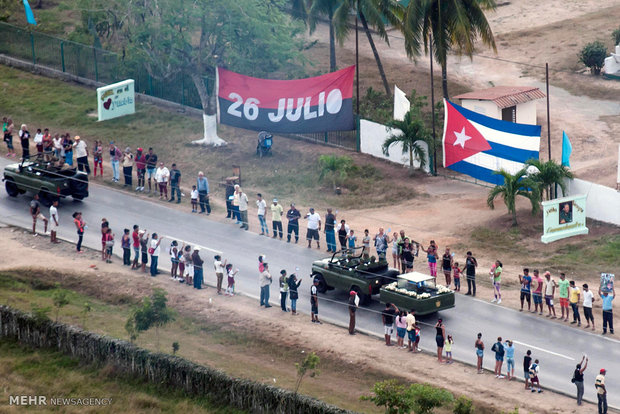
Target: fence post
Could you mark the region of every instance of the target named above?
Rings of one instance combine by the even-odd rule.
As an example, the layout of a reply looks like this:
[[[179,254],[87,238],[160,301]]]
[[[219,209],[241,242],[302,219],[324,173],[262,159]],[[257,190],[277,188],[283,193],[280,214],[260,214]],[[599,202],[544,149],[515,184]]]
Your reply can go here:
[[[93,47],[94,63],[95,77],[95,79],[98,83],[98,70],[97,57],[96,48]]]
[[[64,74],[65,70],[65,66],[64,49],[64,41],[62,41],[60,42],[61,60],[62,71]]]
[[[324,132],[324,142],[327,143],[328,143],[328,132],[326,132],[328,131]]]
[[[36,65],[36,59],[34,41],[34,37],[32,32],[30,32],[31,48],[32,55],[33,65]]]

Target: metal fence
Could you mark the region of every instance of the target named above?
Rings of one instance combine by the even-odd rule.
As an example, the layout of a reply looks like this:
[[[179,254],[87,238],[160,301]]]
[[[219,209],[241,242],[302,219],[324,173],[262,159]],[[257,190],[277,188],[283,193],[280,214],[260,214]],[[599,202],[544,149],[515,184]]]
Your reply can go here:
[[[136,92],[195,108],[202,109],[200,98],[192,81],[188,75],[180,74],[163,80],[152,77],[144,67],[125,61],[122,55],[102,49],[74,42],[0,22],[0,54],[30,61],[34,64],[48,67],[77,76],[104,83],[113,83],[127,79],[134,79]],[[317,134],[293,134],[302,139],[318,143],[325,143],[353,150],[358,150],[356,131],[337,131]],[[212,87],[212,83],[204,77],[207,88]]]

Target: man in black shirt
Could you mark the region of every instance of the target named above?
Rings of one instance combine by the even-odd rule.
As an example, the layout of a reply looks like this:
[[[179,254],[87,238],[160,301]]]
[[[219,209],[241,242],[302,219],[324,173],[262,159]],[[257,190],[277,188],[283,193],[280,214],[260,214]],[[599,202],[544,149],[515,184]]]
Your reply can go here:
[[[525,388],[526,390],[530,388],[529,385],[529,380],[530,378],[529,371],[531,364],[532,360],[531,355],[531,350],[527,350],[525,357],[524,355],[523,368],[524,368]]]
[[[233,182],[229,179],[226,180],[225,194],[226,200],[225,199],[226,205],[227,214],[226,218],[233,218],[232,202],[231,197],[233,197],[235,191]]]
[[[298,220],[301,216],[300,212],[296,208],[294,203],[290,203],[290,208],[286,214],[286,218],[288,219],[287,234],[287,242],[290,242],[292,233],[295,232],[295,243],[298,243],[299,235],[299,225]]]
[[[334,227],[336,219],[336,216],[332,213],[332,209],[328,207],[327,212],[325,219],[325,223],[324,230],[326,238],[327,248],[327,252],[336,252],[336,244]]]
[[[398,312],[398,308],[394,305],[390,303],[386,303],[386,306],[382,313],[382,319],[384,327],[385,340],[386,346],[391,346],[391,336],[393,333],[393,325],[395,316]]]
[[[466,276],[468,288],[466,295],[470,295],[475,296],[476,292],[475,276],[476,274],[477,261],[475,257],[473,257],[472,252],[468,250],[465,264]]]
[[[157,166],[158,156],[153,152],[153,148],[149,148],[147,153],[145,157],[146,161],[146,168],[148,180],[149,194],[151,191],[151,177],[155,182],[155,174]]]
[[[177,167],[175,163],[173,163],[171,169],[170,173],[171,195],[169,202],[173,202],[175,197],[175,191],[177,195],[177,203],[181,203],[181,190],[180,192],[181,172]]]

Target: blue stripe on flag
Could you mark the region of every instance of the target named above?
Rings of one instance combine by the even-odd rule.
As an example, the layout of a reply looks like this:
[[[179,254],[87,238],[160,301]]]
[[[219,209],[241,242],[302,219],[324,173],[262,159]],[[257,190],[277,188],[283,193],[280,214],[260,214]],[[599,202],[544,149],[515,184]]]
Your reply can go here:
[[[537,125],[519,124],[511,122],[494,119],[489,117],[467,109],[452,102],[448,101],[452,106],[466,118],[471,121],[492,129],[512,134],[526,136],[535,136],[540,137],[541,127]]]
[[[539,151],[525,150],[496,143],[491,141],[487,141],[491,147],[491,149],[483,152],[486,154],[492,155],[500,158],[523,163],[530,159],[539,159]]]
[[[501,175],[493,174],[493,170],[487,169],[477,165],[464,161],[460,161],[451,165],[450,165],[449,169],[453,170],[457,172],[465,174],[479,180],[497,185],[504,185],[504,177]]]

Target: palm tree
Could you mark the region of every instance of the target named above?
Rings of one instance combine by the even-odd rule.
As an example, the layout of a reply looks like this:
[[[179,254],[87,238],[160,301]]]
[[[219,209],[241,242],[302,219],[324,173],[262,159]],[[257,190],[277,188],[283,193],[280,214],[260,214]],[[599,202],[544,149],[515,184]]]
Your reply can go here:
[[[413,165],[414,157],[420,159],[420,168],[426,167],[426,150],[420,145],[420,141],[426,142],[430,149],[431,145],[431,134],[420,117],[418,111],[412,109],[406,113],[402,121],[396,120],[391,121],[388,125],[393,128],[398,128],[402,133],[391,134],[385,141],[382,146],[383,153],[389,157],[389,148],[399,142],[402,146],[402,154],[409,154],[409,163],[410,171],[413,171]]]
[[[566,188],[565,179],[570,179],[574,178],[574,174],[566,166],[558,164],[555,160],[550,160],[545,162],[535,159],[531,159],[526,162],[526,166],[534,167],[537,171],[530,174],[530,178],[538,183],[540,192],[539,197],[543,200],[543,190],[546,194],[547,201],[553,198],[557,198],[557,194],[554,194],[554,189],[556,185],[560,187],[562,191],[562,194],[566,194]]]
[[[329,41],[330,63],[330,73],[336,70],[335,38],[334,21],[334,15],[341,3],[341,0],[308,0],[309,7],[308,8],[308,21],[311,35],[316,30],[316,26],[320,15],[325,15],[328,17],[329,29]]]
[[[372,26],[380,37],[389,45],[389,40],[386,28],[386,22],[399,29],[402,25],[402,19],[404,15],[404,9],[398,1],[394,0],[343,0],[341,5],[336,11],[334,17],[334,24],[336,33],[336,37],[341,45],[348,36],[350,32],[349,18],[352,13],[357,13],[373,53],[387,96],[391,98],[391,90],[379,55],[372,36],[369,26]]]
[[[419,55],[423,43],[426,55],[431,45],[435,59],[441,66],[442,72],[442,85],[444,98],[448,100],[447,69],[447,54],[452,51],[460,54],[464,54],[471,58],[475,49],[475,41],[479,37],[485,45],[490,46],[496,53],[496,47],[493,34],[484,13],[485,10],[494,10],[496,6],[495,0],[413,0],[408,3],[403,21],[403,33],[405,37],[405,45],[408,56],[415,58]]]
[[[516,197],[521,196],[529,199],[532,206],[532,214],[536,213],[539,209],[539,198],[540,192],[538,187],[538,183],[527,176],[527,170],[523,168],[513,175],[502,169],[493,173],[504,176],[504,185],[497,185],[488,193],[487,204],[489,208],[494,209],[494,202],[496,197],[501,195],[508,210],[512,217],[512,226],[517,227],[516,202]]]

